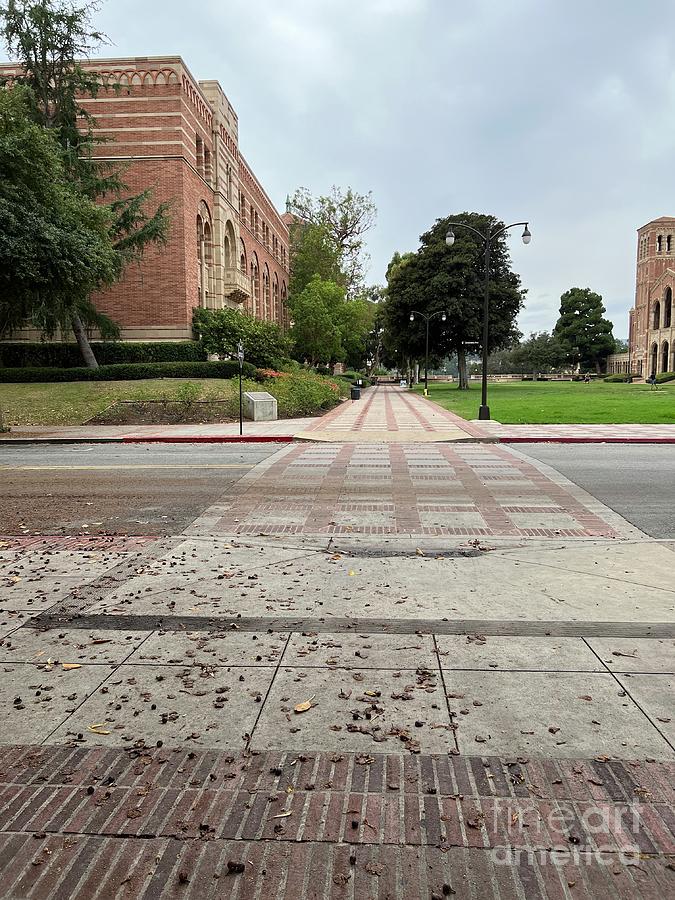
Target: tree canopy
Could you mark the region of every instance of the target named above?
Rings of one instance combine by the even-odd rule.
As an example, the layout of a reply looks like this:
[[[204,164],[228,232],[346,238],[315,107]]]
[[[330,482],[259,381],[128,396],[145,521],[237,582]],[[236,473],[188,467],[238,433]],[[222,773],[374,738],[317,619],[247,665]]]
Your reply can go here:
[[[306,253],[317,262],[313,273],[342,285],[348,297],[354,297],[362,288],[369,255],[364,251],[364,236],[375,224],[377,212],[370,192],[364,195],[354,191],[349,186],[345,191],[334,185],[328,195],[315,197],[305,188],[299,188],[288,202],[288,210],[296,217],[294,250]],[[308,261],[297,259],[291,264],[299,274],[309,268]],[[297,293],[304,289],[308,281],[297,277]],[[309,226],[307,230],[309,236],[303,241],[301,237],[305,226]],[[292,272],[292,282],[296,275]]]
[[[96,324],[108,338],[115,335],[116,327],[92,306],[88,298],[90,293],[114,282],[120,273],[120,259],[109,238],[112,212],[83,195],[67,174],[63,156],[52,132],[35,123],[30,113],[32,100],[29,88],[17,86],[9,90],[0,90],[0,332],[13,330],[29,323],[50,337],[61,327],[69,330],[73,313],[88,324]]]
[[[613,325],[608,319],[604,318],[605,309],[600,295],[586,288],[573,287],[561,296],[560,315],[553,332],[562,347],[569,362],[584,368],[595,368],[599,373],[605,358],[615,350],[615,341],[612,335]]]
[[[386,344],[389,352],[398,351],[400,357],[419,360],[423,358],[425,347],[425,322],[420,316],[410,323],[410,314],[414,309],[428,315],[445,311],[448,319],[442,326],[438,315],[430,329],[430,354],[436,361],[457,352],[460,372],[460,387],[467,387],[466,366],[466,347],[481,340],[485,281],[483,247],[477,236],[464,228],[455,229],[456,240],[451,248],[444,242],[450,221],[465,222],[484,234],[502,226],[494,217],[475,213],[462,213],[437,220],[431,229],[420,237],[421,245],[415,254],[395,254],[388,270],[388,285],[385,309]],[[519,336],[516,326],[516,317],[523,304],[524,292],[518,275],[512,271],[505,235],[501,235],[491,246],[489,313],[490,318],[489,349],[494,350],[513,343]]]

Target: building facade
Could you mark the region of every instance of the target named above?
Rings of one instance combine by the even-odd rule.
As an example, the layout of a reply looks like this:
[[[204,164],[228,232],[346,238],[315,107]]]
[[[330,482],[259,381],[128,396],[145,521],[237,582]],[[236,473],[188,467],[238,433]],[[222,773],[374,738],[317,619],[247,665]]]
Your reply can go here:
[[[148,248],[141,264],[128,266],[122,281],[94,298],[97,307],[120,325],[122,340],[178,340],[192,337],[192,314],[194,307],[241,309],[262,320],[285,324],[288,283],[288,228],[239,149],[238,116],[217,81],[196,81],[180,57],[165,57],[91,60],[83,66],[100,74],[102,87],[96,98],[82,98],[81,103],[94,118],[96,135],[106,140],[96,147],[96,157],[124,163],[123,179],[133,195],[150,188],[153,207],[162,202],[170,203],[170,231],[167,246]]]
[[[675,289],[675,217],[659,217],[638,229],[635,303],[629,314],[629,352],[627,361],[624,354],[609,358],[608,365],[610,371],[625,371],[642,377],[675,371],[675,319],[673,315],[673,293]],[[616,369],[623,363],[625,367]]]

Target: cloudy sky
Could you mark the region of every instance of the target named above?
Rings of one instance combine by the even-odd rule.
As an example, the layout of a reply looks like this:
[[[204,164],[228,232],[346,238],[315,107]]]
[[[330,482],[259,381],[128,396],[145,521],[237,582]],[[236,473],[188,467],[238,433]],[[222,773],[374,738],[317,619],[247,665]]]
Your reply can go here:
[[[465,210],[492,213],[507,221],[529,219],[534,239],[528,248],[512,238],[513,262],[529,292],[521,330],[550,329],[555,322],[560,293],[572,286],[588,286],[602,294],[617,336],[624,337],[633,296],[636,228],[658,215],[675,213],[673,162],[675,151],[675,2],[647,4],[630,0],[270,0],[107,0],[97,20],[113,42],[104,55],[181,54],[196,78],[218,78],[239,115],[241,148],[276,204],[282,209],[286,194],[301,185],[318,194],[336,184],[374,193],[379,223],[369,237],[370,281],[381,282],[392,251],[416,249],[419,236],[437,217]]]

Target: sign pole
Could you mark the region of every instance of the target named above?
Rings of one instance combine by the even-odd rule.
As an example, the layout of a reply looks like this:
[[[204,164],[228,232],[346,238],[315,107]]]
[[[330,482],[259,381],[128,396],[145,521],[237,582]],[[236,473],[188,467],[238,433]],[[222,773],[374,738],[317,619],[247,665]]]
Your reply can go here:
[[[239,340],[238,347],[239,377],[239,433],[241,437],[243,434],[243,398],[242,375],[244,356],[243,342]]]

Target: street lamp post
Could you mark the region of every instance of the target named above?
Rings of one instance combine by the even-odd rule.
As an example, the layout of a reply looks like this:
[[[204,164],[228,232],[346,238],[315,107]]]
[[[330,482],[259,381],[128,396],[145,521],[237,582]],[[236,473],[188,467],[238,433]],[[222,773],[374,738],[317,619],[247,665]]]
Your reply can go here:
[[[487,401],[487,374],[488,352],[489,308],[490,255],[493,242],[511,228],[523,225],[524,229],[522,236],[523,243],[527,245],[531,240],[531,234],[528,227],[529,222],[516,222],[493,231],[491,224],[488,233],[484,234],[469,224],[458,222],[449,222],[450,226],[445,238],[447,246],[451,247],[455,243],[454,227],[461,227],[469,230],[479,237],[483,244],[485,271],[484,300],[482,338],[482,397],[479,412],[479,420],[490,420],[490,411]]]
[[[431,319],[438,315],[442,316],[440,321],[445,322],[447,318],[446,311],[440,311],[429,315],[413,310],[410,314],[410,321],[413,322],[416,315],[424,319],[426,323],[426,336],[425,359],[425,382],[424,395],[428,397],[428,367],[429,345],[429,324]]]

